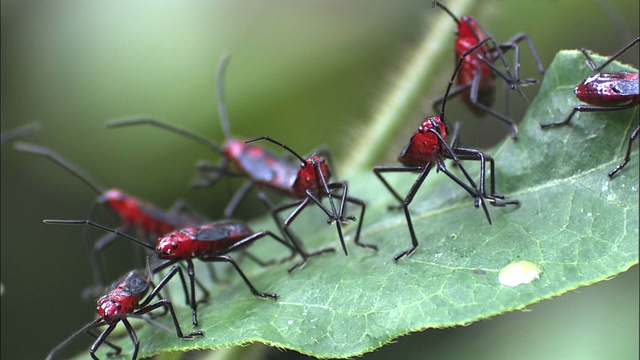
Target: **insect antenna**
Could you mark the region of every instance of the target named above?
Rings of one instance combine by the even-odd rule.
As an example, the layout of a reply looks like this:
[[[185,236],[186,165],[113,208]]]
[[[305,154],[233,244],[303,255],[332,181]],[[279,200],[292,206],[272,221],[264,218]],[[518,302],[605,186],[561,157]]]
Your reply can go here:
[[[61,155],[49,148],[32,144],[21,142],[17,142],[13,145],[16,150],[47,158],[53,161],[86,184],[93,189],[96,193],[101,194],[105,191],[105,187],[99,184],[86,173]]]
[[[190,139],[195,141],[215,152],[221,153],[222,151],[218,145],[205,138],[187,130],[163,122],[152,118],[146,118],[142,117],[140,118],[133,118],[108,121],[107,123],[107,127],[112,128],[128,126],[144,125],[149,125],[164,129]]]
[[[461,68],[465,58],[475,51],[477,49],[486,43],[491,38],[485,38],[465,52],[458,60],[456,67],[449,82],[443,99],[442,104],[440,115],[440,120],[446,124],[445,115],[445,109],[447,100],[452,87],[455,81],[455,79]]]
[[[50,219],[46,219],[42,222],[46,224],[61,225],[87,225],[95,227],[115,234],[128,239],[143,246],[148,249],[155,251],[155,247],[147,243],[122,232],[94,222],[90,220],[66,220]]]
[[[435,7],[436,5],[447,13],[448,13],[451,18],[455,21],[458,26],[460,23],[459,19],[446,7],[440,3],[436,1],[433,1],[432,4],[432,9],[435,10]]]
[[[285,149],[299,159],[304,166],[306,163],[305,159],[292,149],[285,144],[282,143],[278,141],[267,136],[262,136],[260,137],[244,141],[246,142],[244,143],[250,143],[262,140],[265,140],[280,146]]]
[[[224,87],[224,79],[229,62],[230,58],[230,55],[225,53],[221,59],[218,66],[216,83],[217,89],[218,111],[222,128],[224,134],[226,139],[231,139],[232,135],[229,122],[228,115],[226,107]]]

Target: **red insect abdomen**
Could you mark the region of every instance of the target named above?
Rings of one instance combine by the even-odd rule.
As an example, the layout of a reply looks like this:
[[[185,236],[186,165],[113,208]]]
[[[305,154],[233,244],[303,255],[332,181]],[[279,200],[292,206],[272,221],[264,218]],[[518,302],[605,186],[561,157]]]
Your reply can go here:
[[[201,258],[215,255],[228,248],[235,243],[243,239],[252,234],[251,230],[243,223],[238,222],[234,220],[224,220],[196,227],[192,227],[183,229],[169,233],[159,238],[156,246],[156,250],[160,259],[180,259]]]
[[[223,146],[223,154],[236,168],[238,172],[253,180],[256,184],[278,190],[284,193],[289,193],[296,175],[298,168],[294,166],[288,161],[278,157],[259,146],[251,144],[247,144],[239,140],[231,139],[225,142]]]
[[[126,194],[118,190],[109,190],[105,196],[107,205],[120,217],[123,223],[136,225],[142,229],[145,234],[151,234],[162,235],[175,229],[175,224],[170,223],[161,218],[158,210],[150,204],[143,203],[134,197]],[[155,213],[159,216],[151,216]]]
[[[638,73],[618,72],[616,73],[600,73],[589,76],[574,89],[577,98],[583,102],[593,105],[604,106],[610,106],[621,105],[630,102],[637,105],[639,97],[636,84],[635,91],[631,91],[626,93],[615,89],[623,82],[638,82]]]

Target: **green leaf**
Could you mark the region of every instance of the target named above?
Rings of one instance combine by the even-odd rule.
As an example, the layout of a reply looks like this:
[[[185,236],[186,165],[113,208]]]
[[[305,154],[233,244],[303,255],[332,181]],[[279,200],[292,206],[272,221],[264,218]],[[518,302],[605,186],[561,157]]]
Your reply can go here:
[[[334,227],[326,225],[324,216],[316,209],[296,220],[294,228],[309,248],[333,245],[339,252],[312,258],[305,267],[290,274],[286,272],[287,263],[264,270],[246,259],[240,263],[259,291],[276,292],[280,297],[278,301],[255,299],[234,272],[225,273],[232,283],[226,286],[210,285],[211,295],[208,303],[199,305],[200,320],[206,337],[184,341],[150,326],[140,327],[141,356],[173,351],[234,346],[257,341],[319,357],[352,357],[375,349],[408,332],[465,324],[517,309],[611,277],[638,263],[638,150],[634,148],[631,163],[611,181],[606,174],[622,160],[630,132],[638,123],[638,107],[624,111],[577,114],[570,125],[543,130],[539,124],[564,118],[578,102],[572,88],[591,73],[580,52],[564,51],[559,53],[549,68],[537,96],[521,124],[518,141],[507,140],[489,152],[496,160],[497,190],[522,202],[519,207],[491,208],[493,226],[488,225],[481,210],[474,208],[472,199],[442,174],[432,173],[410,207],[420,245],[413,255],[394,264],[392,256],[410,246],[409,235],[403,213],[386,209],[394,201],[370,170],[348,175],[351,195],[366,199],[367,205],[362,241],[379,245],[379,252],[357,247],[348,240],[349,257],[341,255]],[[191,331],[190,315],[178,288],[171,294],[184,331]],[[272,241],[261,240],[249,251],[267,257],[281,257],[286,253]],[[530,275],[520,286],[505,286],[499,280],[501,270],[514,263],[502,273]],[[389,177],[394,187],[406,192],[416,175],[396,174]],[[255,229],[272,227],[268,218],[251,223]],[[130,340],[126,337],[118,341],[127,355],[131,353]],[[198,277],[206,282],[207,270],[198,266]],[[615,63],[610,70],[632,69]],[[355,227],[349,224],[345,232],[352,236]],[[170,318],[157,319],[171,328]]]

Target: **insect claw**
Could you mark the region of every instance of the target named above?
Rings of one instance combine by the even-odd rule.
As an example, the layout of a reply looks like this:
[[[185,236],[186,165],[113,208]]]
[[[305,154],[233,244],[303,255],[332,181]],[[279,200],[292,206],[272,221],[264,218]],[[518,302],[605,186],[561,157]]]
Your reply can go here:
[[[258,293],[257,296],[261,297],[259,298],[272,299],[276,300],[278,299],[278,295],[269,293]]]
[[[183,335],[182,339],[191,339],[196,336],[204,336],[204,332],[200,331],[195,331],[197,332],[194,332]]]
[[[408,256],[409,256],[415,251],[417,247],[415,246],[407,250],[394,256],[394,261],[396,262],[403,257]]]
[[[288,268],[288,272],[290,273],[297,269],[302,268],[306,263],[306,259],[303,259],[303,260],[292,266]]]
[[[500,206],[502,207],[508,205],[520,205],[520,204],[519,200],[515,199],[507,199],[503,202],[498,202],[493,206]]]
[[[523,79],[519,80],[519,85],[522,86],[537,85],[540,83],[538,79],[532,78],[526,78],[528,79]]]
[[[377,246],[372,244],[362,243],[358,242],[356,244],[362,247],[367,248],[374,249],[372,250],[378,251],[378,247]]]
[[[491,205],[498,207],[504,207],[507,205],[520,205],[520,204],[519,200],[515,199],[506,199],[504,195],[498,194],[492,194],[494,195],[489,195],[485,196],[485,199],[488,200]]]
[[[348,216],[346,217],[341,217],[340,220],[341,223],[348,223],[354,221],[355,221],[358,219],[354,216]]]
[[[313,252],[308,255],[311,256],[315,256],[330,252],[335,252],[335,249],[333,248],[325,248]]]

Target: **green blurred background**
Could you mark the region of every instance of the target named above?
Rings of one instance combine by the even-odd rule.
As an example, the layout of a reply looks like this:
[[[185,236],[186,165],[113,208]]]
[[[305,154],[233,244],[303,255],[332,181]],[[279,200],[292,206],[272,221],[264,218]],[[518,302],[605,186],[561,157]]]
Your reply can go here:
[[[55,148],[106,186],[117,187],[167,208],[176,198],[183,198],[214,219],[229,199],[229,187],[195,191],[188,188],[196,160],[216,158],[199,145],[153,128],[106,130],[105,120],[150,114],[218,141],[223,139],[217,117],[214,79],[217,62],[225,51],[233,55],[227,76],[227,100],[233,133],[244,138],[269,134],[303,153],[323,144],[331,148],[338,163],[350,156],[349,147],[372,118],[378,104],[424,34],[441,13],[430,11],[430,1],[339,0],[329,1],[90,1],[1,1],[2,32],[1,130],[39,120],[44,129],[22,140]],[[96,194],[51,162],[13,151],[10,143],[2,146],[1,240],[2,322],[1,359],[38,359],[69,334],[95,317],[94,303],[81,300],[79,293],[92,279],[80,239],[82,228],[43,226],[43,218],[85,218]],[[638,359],[638,266],[614,279],[531,307],[532,311],[509,314],[466,327],[428,331],[406,337],[365,358],[382,358],[404,354],[433,359],[571,359]],[[474,16],[501,42],[522,31],[531,36],[546,67],[559,49],[587,47],[603,54],[611,54],[639,34],[638,0],[599,1],[593,0],[497,0],[478,2]],[[450,54],[433,60],[443,70],[403,129],[396,129],[398,142],[379,163],[392,161],[424,115],[431,114],[430,100],[442,94],[452,67]],[[463,139],[468,145],[486,147],[506,136],[506,130],[493,119],[464,121]],[[447,110],[450,119],[474,118],[454,99]],[[511,116],[521,119],[526,105],[520,98],[512,98]],[[522,72],[529,76],[537,76],[525,48]],[[117,224],[104,210],[94,217],[102,223]],[[623,60],[638,66],[637,48]],[[274,350],[267,355],[276,358],[295,355]],[[88,339],[73,344],[78,351],[88,348]],[[120,250],[117,245],[106,255],[113,257]],[[535,96],[535,88],[526,88],[527,96]],[[238,214],[251,214],[247,205]]]

